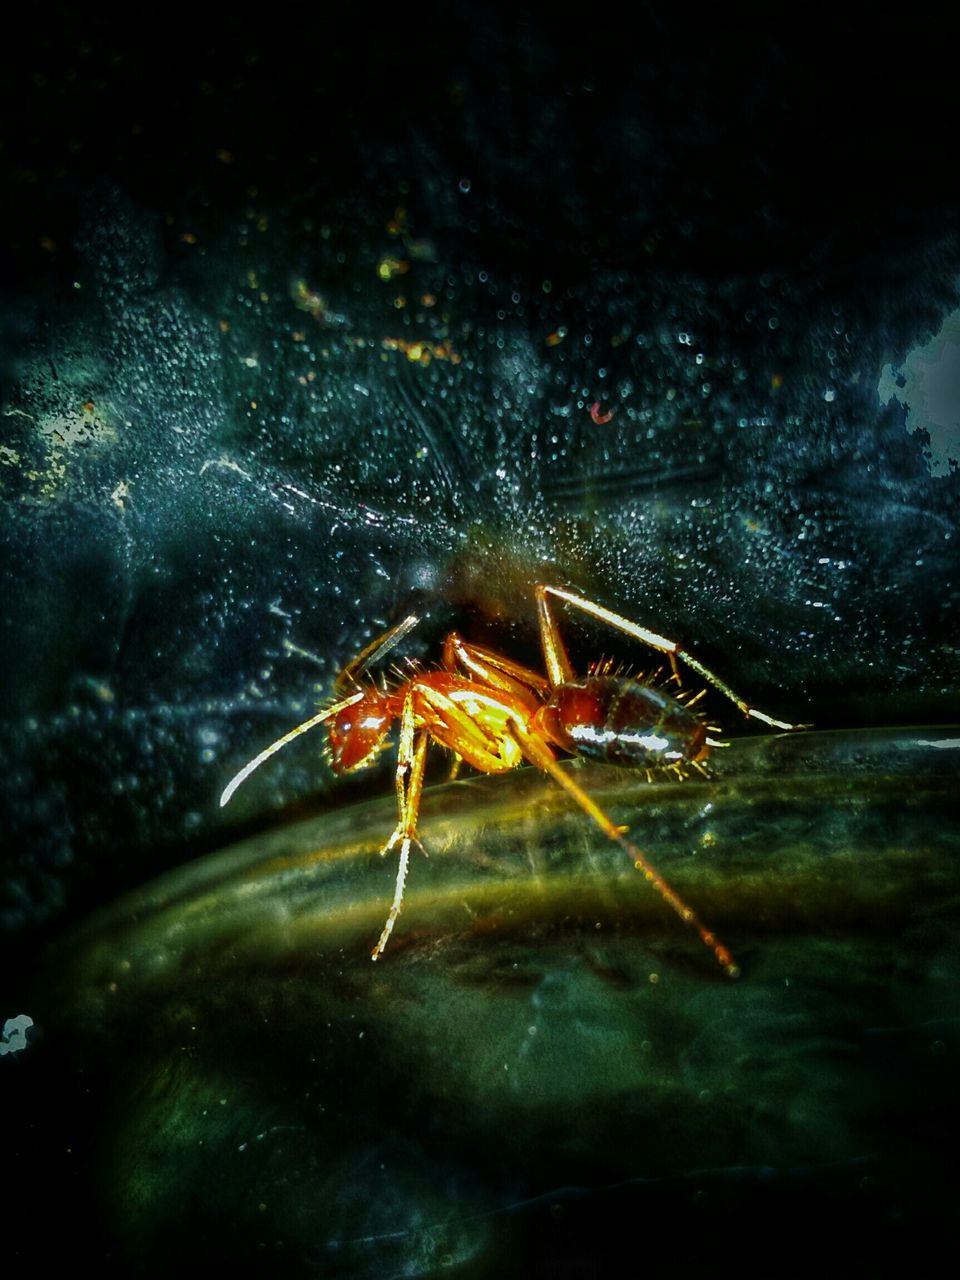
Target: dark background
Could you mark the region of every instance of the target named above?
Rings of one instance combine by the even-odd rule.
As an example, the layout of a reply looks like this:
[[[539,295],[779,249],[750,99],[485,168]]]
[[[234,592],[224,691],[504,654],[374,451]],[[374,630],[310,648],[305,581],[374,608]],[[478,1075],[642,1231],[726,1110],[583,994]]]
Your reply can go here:
[[[410,649],[425,658],[452,624],[529,662],[538,660],[529,589],[536,580],[564,581],[688,646],[773,715],[833,727],[949,720],[957,715],[957,468],[879,387],[882,377],[910,386],[910,353],[930,342],[957,305],[960,258],[955,152],[958,78],[936,14],[741,5],[703,12],[642,6],[627,20],[423,6],[382,15],[273,6],[249,20],[226,10],[213,31],[168,6],[87,15],[59,5],[27,19],[0,72],[2,442],[0,797],[5,1017],[18,1011],[44,943],[101,901],[220,844],[228,834],[328,803],[333,783],[309,748],[283,757],[222,816],[215,801],[227,777],[263,744],[309,713],[341,664],[410,607],[424,615]],[[573,626],[578,661],[623,646]],[[384,776],[346,781],[346,798],[385,786]]]

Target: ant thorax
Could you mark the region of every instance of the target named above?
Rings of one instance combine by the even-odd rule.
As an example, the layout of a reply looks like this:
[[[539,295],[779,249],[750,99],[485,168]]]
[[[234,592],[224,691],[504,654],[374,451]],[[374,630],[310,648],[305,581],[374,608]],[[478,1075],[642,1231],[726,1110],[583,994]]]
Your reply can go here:
[[[697,713],[662,688],[625,677],[597,675],[559,685],[536,715],[536,725],[553,743],[566,751],[612,764],[649,769],[677,768],[686,763],[703,761],[709,754],[705,726]]]

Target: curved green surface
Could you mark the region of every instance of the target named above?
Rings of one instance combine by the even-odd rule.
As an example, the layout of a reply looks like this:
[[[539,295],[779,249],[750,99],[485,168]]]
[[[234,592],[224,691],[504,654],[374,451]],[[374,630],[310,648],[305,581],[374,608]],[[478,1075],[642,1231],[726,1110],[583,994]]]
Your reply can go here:
[[[940,1214],[957,1106],[960,844],[956,820],[960,731],[941,728],[742,739],[722,754],[711,782],[650,785],[610,768],[569,767],[736,954],[743,976],[734,983],[614,846],[548,781],[530,770],[427,789],[421,833],[429,857],[414,857],[403,912],[384,958],[369,960],[392,894],[395,863],[375,856],[394,823],[392,797],[264,834],[167,876],[106,910],[54,956],[42,997],[67,1029],[78,1061],[106,1073],[111,1083],[96,1171],[122,1257],[150,1272],[191,1259],[301,1275],[541,1274],[611,1267],[621,1248],[639,1248],[657,1274],[685,1274],[684,1257],[703,1257],[704,1232],[714,1232],[720,1263],[737,1256],[739,1274],[770,1274],[749,1219],[801,1233],[799,1258],[822,1230],[865,1233],[871,1258],[900,1230],[946,1231]]]

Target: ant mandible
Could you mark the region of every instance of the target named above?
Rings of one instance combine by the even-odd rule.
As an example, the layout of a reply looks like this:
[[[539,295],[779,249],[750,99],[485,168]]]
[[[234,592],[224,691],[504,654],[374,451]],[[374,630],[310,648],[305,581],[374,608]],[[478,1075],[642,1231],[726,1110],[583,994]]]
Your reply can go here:
[[[332,768],[341,775],[370,765],[385,747],[393,722],[400,721],[396,788],[399,820],[380,855],[401,847],[394,897],[371,959],[381,957],[401,909],[411,846],[415,842],[428,745],[432,739],[453,753],[455,768],[463,762],[484,773],[504,773],[526,761],[552,776],[609,838],[623,847],[637,868],[681,918],[697,932],[729,977],[739,972],[731,954],[635,846],[569,773],[559,766],[555,750],[645,770],[649,778],[664,772],[683,779],[689,766],[706,776],[705,762],[712,747],[726,745],[707,735],[720,729],[706,724],[694,705],[706,694],[671,693],[652,681],[613,673],[609,664],[599,664],[581,679],[575,675],[552,610],[552,600],[560,601],[668,656],[676,685],[681,686],[678,659],[732,701],[742,713],[772,727],[787,730],[805,727],[780,721],[752,707],[677,642],[661,636],[567,589],[541,584],[535,590],[545,676],[490,650],[467,642],[455,632],[445,637],[439,669],[409,673],[390,688],[362,682],[363,671],[401,641],[420,621],[412,615],[378,637],[342,670],[334,683],[334,702],[269,745],[237,773],[221,795],[221,807],[254,770],[295,738],[321,724],[327,724]]]

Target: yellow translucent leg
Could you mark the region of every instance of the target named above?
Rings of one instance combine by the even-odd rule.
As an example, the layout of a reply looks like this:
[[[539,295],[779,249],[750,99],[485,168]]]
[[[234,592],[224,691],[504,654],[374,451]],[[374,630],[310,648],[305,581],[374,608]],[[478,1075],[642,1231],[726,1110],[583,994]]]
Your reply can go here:
[[[393,833],[381,850],[381,856],[386,856],[399,844],[400,851],[394,896],[382,931],[370,958],[376,961],[384,951],[402,907],[411,846],[416,840],[416,831],[423,785],[424,768],[430,733],[423,729],[415,738],[415,718],[413,693],[409,692],[405,700],[401,724],[396,783],[398,802],[398,823]]]
[[[736,705],[743,714],[775,728],[790,730],[810,727],[780,721],[753,707],[733,691],[731,687],[675,641],[657,634],[587,599],[565,589],[539,583],[535,589],[546,670],[552,686],[574,680],[573,671],[549,603],[549,596],[555,598],[668,656],[676,679],[679,683],[677,659],[681,660]]]
[[[508,659],[493,651],[467,642],[457,633],[450,633],[445,640],[443,652],[443,667],[447,670],[469,676],[490,687],[502,690],[523,698],[529,698],[531,690],[545,695],[550,689],[550,683],[544,676]]]
[[[692,909],[657,871],[645,856],[625,835],[625,829],[615,825],[609,817],[577,783],[566,770],[560,768],[550,748],[538,737],[526,731],[521,725],[515,723],[510,727],[524,755],[530,762],[550,775],[577,803],[609,838],[624,848],[636,868],[684,922],[696,931],[701,940],[713,953],[717,961],[730,978],[739,977],[739,969],[727,947],[703,923]]]

